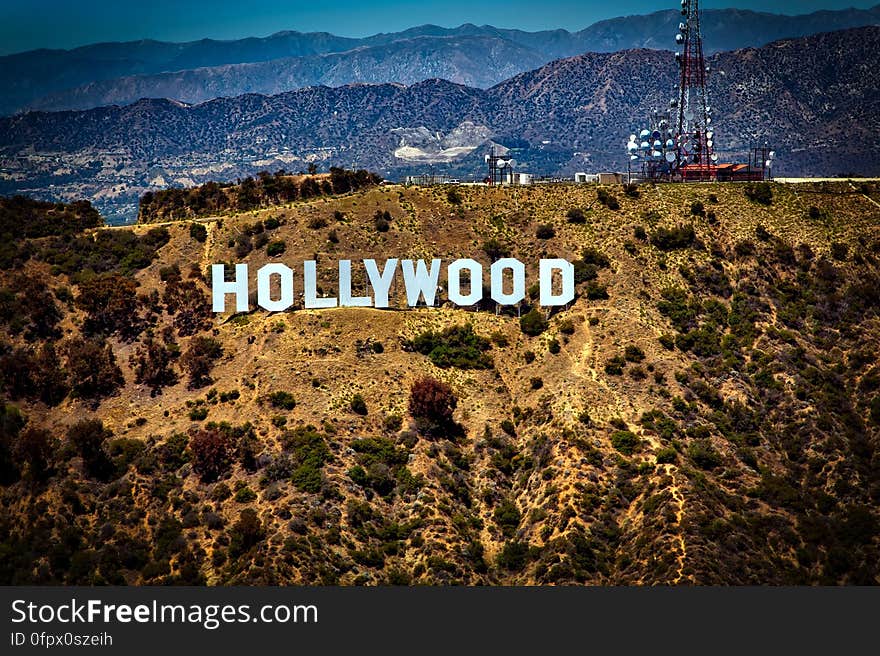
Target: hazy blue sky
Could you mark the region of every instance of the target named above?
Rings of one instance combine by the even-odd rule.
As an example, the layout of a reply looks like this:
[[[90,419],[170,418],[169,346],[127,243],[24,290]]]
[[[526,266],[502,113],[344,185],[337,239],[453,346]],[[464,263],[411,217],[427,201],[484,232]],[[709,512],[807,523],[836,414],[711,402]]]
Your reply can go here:
[[[0,0],[0,55],[39,47],[68,48],[95,42],[133,40],[148,38],[170,41],[194,40],[205,37],[224,39],[267,35],[281,30],[326,31],[345,36],[363,36],[380,32],[391,32],[426,23],[452,27],[466,22],[532,30],[554,28],[581,29],[598,20],[624,15],[648,13],[677,6],[676,0],[618,0],[614,2],[589,0],[426,0],[411,2],[358,0],[194,0],[153,0],[146,2],[119,0]],[[867,8],[876,5],[880,0],[705,0],[702,4],[707,8],[732,6],[778,13],[807,13],[818,9]]]

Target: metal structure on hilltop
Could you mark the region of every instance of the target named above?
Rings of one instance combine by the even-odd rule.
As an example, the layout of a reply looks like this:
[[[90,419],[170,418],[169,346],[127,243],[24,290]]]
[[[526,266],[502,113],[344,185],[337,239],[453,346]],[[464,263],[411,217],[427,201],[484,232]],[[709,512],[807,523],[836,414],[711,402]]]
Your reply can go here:
[[[677,96],[670,101],[668,110],[663,112],[655,111],[648,126],[630,136],[627,146],[630,171],[633,163],[638,163],[640,178],[654,180],[715,180],[717,156],[714,151],[714,136],[707,87],[709,68],[704,57],[700,24],[699,0],[681,0],[682,20],[679,24],[675,40],[681,50],[674,54],[679,68]]]
[[[516,160],[503,156],[496,155],[494,145],[485,157],[485,162],[488,166],[488,176],[485,180],[489,185],[496,186],[505,182],[505,174],[512,177],[512,170],[517,164]]]
[[[714,134],[711,126],[712,120],[707,88],[708,66],[705,61],[701,37],[699,0],[681,0],[681,13],[684,19],[679,25],[679,32],[674,39],[681,49],[675,56],[680,68],[679,95],[671,103],[672,108],[677,111],[678,122],[675,136],[678,169],[686,180],[711,180],[715,178],[713,167],[718,158],[714,151]]]

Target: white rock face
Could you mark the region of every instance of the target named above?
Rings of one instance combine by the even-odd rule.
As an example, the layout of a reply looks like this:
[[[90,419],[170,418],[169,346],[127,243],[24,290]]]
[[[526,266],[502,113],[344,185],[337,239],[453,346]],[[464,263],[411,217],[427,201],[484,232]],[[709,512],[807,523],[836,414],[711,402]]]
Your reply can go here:
[[[399,144],[393,155],[398,159],[409,162],[446,163],[467,155],[491,138],[492,132],[487,126],[477,125],[470,121],[464,121],[448,133],[432,132],[423,126],[415,128],[396,128],[391,132],[399,137]]]

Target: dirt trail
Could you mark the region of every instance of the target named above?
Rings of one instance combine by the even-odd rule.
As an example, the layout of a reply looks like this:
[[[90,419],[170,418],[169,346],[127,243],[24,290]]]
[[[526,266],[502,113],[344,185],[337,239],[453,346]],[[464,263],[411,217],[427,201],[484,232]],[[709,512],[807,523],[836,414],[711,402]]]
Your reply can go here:
[[[678,506],[676,513],[676,523],[679,529],[678,538],[679,547],[678,564],[676,572],[676,577],[672,580],[672,584],[676,585],[680,583],[684,577],[684,568],[687,555],[687,550],[684,538],[684,532],[681,524],[684,513],[684,506],[685,502],[684,497],[676,481],[674,474],[674,466],[668,463],[665,467],[666,473],[673,479],[673,484],[669,489]]]

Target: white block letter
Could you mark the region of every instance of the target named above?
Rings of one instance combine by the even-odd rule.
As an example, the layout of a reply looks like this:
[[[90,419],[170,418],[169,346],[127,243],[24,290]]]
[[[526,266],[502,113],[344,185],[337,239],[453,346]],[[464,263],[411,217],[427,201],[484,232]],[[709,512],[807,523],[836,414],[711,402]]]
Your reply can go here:
[[[260,268],[257,275],[258,289],[258,302],[259,306],[269,311],[283,311],[289,308],[293,303],[293,271],[288,267],[280,263],[270,263]],[[271,299],[271,276],[276,273],[280,278],[280,297],[277,301]]]
[[[215,313],[225,312],[225,294],[236,294],[236,312],[249,312],[248,302],[249,289],[248,284],[248,264],[235,264],[235,280],[228,282],[224,281],[225,264],[213,264],[212,269],[212,308]]]
[[[482,299],[482,267],[479,262],[472,259],[462,259],[452,262],[447,268],[448,296],[451,301],[459,306],[474,305]],[[461,294],[461,272],[464,268],[470,272],[470,292],[466,295]]]
[[[372,305],[370,296],[351,297],[351,260],[340,260],[338,264],[339,276],[339,307],[368,307]]]
[[[539,265],[540,301],[541,307],[560,306],[565,305],[573,300],[575,295],[574,265],[562,259],[541,259]],[[562,282],[562,292],[558,295],[553,295],[553,271],[560,271]]]
[[[364,264],[369,280],[370,285],[374,292],[374,306],[377,308],[389,308],[389,291],[397,266],[398,260],[394,258],[387,260],[382,273],[379,273],[375,260],[371,259],[364,260]]]
[[[319,309],[336,307],[337,303],[336,297],[317,298],[317,283],[316,263],[314,260],[304,261],[304,284],[305,308],[310,309]]]
[[[411,308],[416,306],[420,295],[424,297],[427,306],[433,306],[439,279],[441,260],[432,259],[430,273],[423,260],[418,260],[414,266],[413,260],[402,260],[402,266],[408,304]]]
[[[520,261],[514,258],[502,258],[493,263],[491,267],[491,298],[500,305],[512,305],[521,301],[525,296],[525,267]],[[508,269],[512,272],[512,278],[513,288],[511,293],[505,293],[503,289],[503,272]]]

